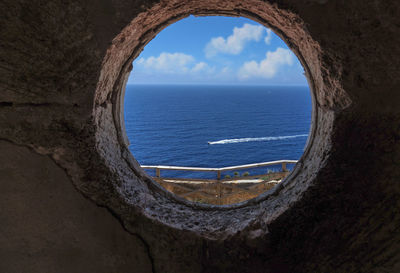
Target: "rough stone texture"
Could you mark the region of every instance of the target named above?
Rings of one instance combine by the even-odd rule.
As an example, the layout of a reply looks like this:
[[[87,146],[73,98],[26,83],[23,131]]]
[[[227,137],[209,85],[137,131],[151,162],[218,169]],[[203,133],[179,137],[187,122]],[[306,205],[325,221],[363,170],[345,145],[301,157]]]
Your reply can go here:
[[[122,230],[119,222],[104,208],[99,208],[76,191],[65,173],[48,157],[37,154],[24,147],[19,147],[4,141],[0,141],[0,175],[1,179],[0,204],[0,272],[8,273],[17,272],[105,272],[151,272],[151,260],[147,253],[147,245],[136,235],[132,235]]]
[[[231,273],[296,272],[400,272],[400,46],[400,3],[396,0],[363,0],[341,1],[317,0],[137,0],[133,1],[119,0],[83,1],[1,0],[0,8],[0,138],[6,141],[0,145],[1,238],[0,272],[123,272],[127,268],[133,272],[227,272]],[[189,14],[245,16],[270,27],[287,42],[303,64],[313,93],[313,126],[308,148],[292,173],[275,189],[245,203],[220,207],[193,204],[176,198],[151,181],[139,167],[127,148],[120,115],[123,86],[132,61],[155,35],[165,27]]]

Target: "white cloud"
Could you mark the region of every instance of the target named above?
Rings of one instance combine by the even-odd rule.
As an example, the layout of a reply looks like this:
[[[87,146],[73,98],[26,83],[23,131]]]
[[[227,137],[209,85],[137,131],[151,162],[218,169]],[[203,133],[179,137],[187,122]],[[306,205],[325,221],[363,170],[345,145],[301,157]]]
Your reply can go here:
[[[230,73],[232,73],[232,69],[230,67],[226,66],[222,68],[221,73],[225,74]]]
[[[200,62],[198,63],[193,67],[191,71],[194,72],[207,71],[211,69],[205,62]]]
[[[266,78],[268,79],[273,78],[281,67],[287,65],[291,66],[294,62],[294,58],[293,54],[290,50],[278,47],[274,52],[268,51],[266,54],[266,58],[260,61],[259,63],[255,61],[246,62],[239,70],[238,75],[239,79],[243,80],[254,77],[261,78]]]
[[[272,31],[270,29],[266,29],[267,33],[267,34],[264,39],[264,42],[268,45],[270,45],[272,38]]]
[[[247,42],[252,41],[260,41],[261,38],[265,29],[263,26],[258,26],[245,23],[241,28],[235,27],[233,30],[233,34],[227,37],[226,39],[220,36],[221,37],[212,38],[210,42],[206,45],[205,49],[206,57],[209,58],[214,56],[220,52],[230,54],[236,55],[242,52]]]
[[[193,56],[182,53],[171,53],[163,52],[157,57],[152,56],[147,58],[140,58],[136,64],[145,68],[155,70],[161,72],[174,74],[175,73],[184,73],[188,71],[188,66],[195,61]]]
[[[152,56],[147,58],[140,58],[136,63],[137,68],[143,69],[147,71],[152,73],[156,72],[166,74],[182,75],[183,74],[192,74],[192,75],[204,73],[212,73],[215,69],[204,62],[200,62],[196,63],[195,58],[191,55],[186,54],[182,53],[173,53],[163,52],[157,57]]]

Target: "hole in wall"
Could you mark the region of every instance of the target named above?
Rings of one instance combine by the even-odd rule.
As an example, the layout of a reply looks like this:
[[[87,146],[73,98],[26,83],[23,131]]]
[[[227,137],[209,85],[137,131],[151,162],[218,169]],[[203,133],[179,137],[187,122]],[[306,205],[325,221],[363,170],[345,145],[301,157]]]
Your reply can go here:
[[[325,161],[333,146],[330,138],[338,111],[347,107],[351,102],[340,81],[336,81],[335,69],[328,66],[321,66],[321,59],[324,55],[323,47],[308,30],[304,21],[300,15],[277,5],[258,0],[244,1],[199,1],[183,2],[177,7],[172,0],[160,5],[155,4],[137,16],[115,36],[104,57],[96,89],[93,113],[96,132],[96,151],[106,166],[100,169],[92,166],[91,171],[107,174],[106,180],[115,190],[112,201],[106,204],[127,222],[134,221],[136,214],[132,216],[132,212],[138,212],[139,216],[169,227],[195,232],[205,238],[223,239],[241,232],[263,229],[256,237],[268,234],[268,226],[293,207],[293,203],[304,200],[306,193],[326,163]],[[128,80],[132,61],[136,59],[142,50],[161,30],[179,20],[185,18],[191,14],[198,16],[220,15],[227,16],[244,16],[271,28],[286,42],[299,59],[304,68],[312,94],[312,118],[311,129],[304,153],[288,177],[271,190],[245,202],[224,206],[206,205],[187,201],[168,192],[151,179],[140,166],[130,151],[124,123],[123,113],[125,85]]]
[[[311,120],[311,95],[300,62],[281,39],[269,29],[249,19],[217,16],[197,18],[189,17],[169,26],[147,45],[142,53],[133,63],[133,70],[126,86],[124,111],[126,132],[130,142],[130,150],[142,166],[153,179],[167,190],[190,201],[218,205],[233,204],[251,199],[281,183],[293,168],[297,160],[302,156],[309,133]]]

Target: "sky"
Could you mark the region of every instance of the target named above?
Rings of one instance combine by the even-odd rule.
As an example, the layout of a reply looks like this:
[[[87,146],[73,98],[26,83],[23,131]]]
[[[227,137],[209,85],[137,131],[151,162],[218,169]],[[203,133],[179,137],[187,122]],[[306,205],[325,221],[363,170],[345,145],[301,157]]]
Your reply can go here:
[[[200,17],[189,16],[165,28],[151,41],[145,47],[139,56],[133,63],[133,68],[127,84],[224,84],[247,85],[307,85],[303,68],[295,55],[277,35],[269,29],[251,20],[244,18],[216,16]]]

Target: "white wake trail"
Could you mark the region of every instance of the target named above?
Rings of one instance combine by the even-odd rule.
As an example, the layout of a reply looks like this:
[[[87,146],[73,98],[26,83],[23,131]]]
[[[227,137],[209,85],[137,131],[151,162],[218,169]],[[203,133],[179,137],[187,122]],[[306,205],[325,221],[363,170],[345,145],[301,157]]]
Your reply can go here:
[[[286,136],[268,137],[248,138],[227,139],[216,141],[209,141],[208,143],[209,145],[226,144],[238,143],[247,142],[267,141],[281,140],[297,138],[302,137],[306,137],[309,135],[307,134],[301,134],[299,135]]]

